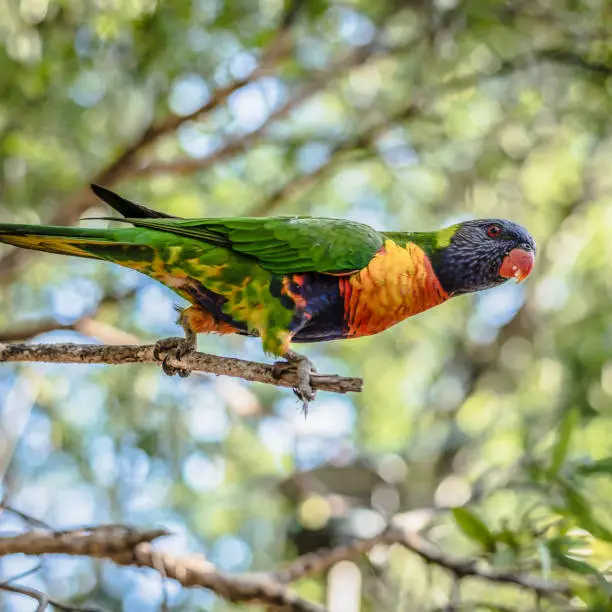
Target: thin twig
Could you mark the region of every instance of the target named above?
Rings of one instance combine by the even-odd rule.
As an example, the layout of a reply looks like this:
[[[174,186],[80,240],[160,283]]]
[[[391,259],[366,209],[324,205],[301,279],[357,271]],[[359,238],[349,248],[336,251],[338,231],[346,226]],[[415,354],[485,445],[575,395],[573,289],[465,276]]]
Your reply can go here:
[[[52,529],[48,524],[41,520],[24,513],[8,505],[7,504],[7,495],[0,502],[0,513],[5,512],[11,513],[21,519],[27,526],[31,528],[46,529]]]
[[[0,590],[26,596],[34,599],[38,602],[38,606],[35,612],[44,612],[50,605],[63,612],[101,612],[101,608],[96,608],[80,606],[75,606],[63,603],[51,598],[39,590],[21,585],[16,585],[4,583],[0,585]]]
[[[35,565],[28,569],[15,575],[4,581],[0,582],[0,589],[5,586],[17,581],[22,580],[27,577],[33,574],[38,572],[42,567],[42,561],[38,561]]]
[[[97,364],[159,363],[154,356],[155,345],[82,345],[65,343],[67,344],[0,344],[0,362],[31,362]],[[296,371],[288,366],[280,370],[272,365],[196,352],[190,354],[179,360],[169,356],[167,361],[170,366],[191,371],[242,378],[249,381],[260,382],[277,386],[295,388],[298,382]],[[333,375],[313,373],[310,378],[313,389],[338,393],[361,392],[363,384],[363,379]]]

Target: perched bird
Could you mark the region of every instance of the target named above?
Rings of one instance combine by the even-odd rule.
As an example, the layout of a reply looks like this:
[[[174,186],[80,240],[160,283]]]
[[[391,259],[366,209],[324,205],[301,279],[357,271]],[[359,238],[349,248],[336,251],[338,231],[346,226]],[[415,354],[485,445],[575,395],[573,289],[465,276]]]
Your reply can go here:
[[[172,289],[192,304],[181,312],[179,319],[187,337],[159,340],[155,349],[167,374],[188,374],[167,364],[168,355],[180,357],[195,349],[196,333],[238,334],[261,337],[265,351],[284,358],[297,368],[299,384],[296,393],[306,404],[315,397],[309,379],[314,367],[308,359],[291,350],[291,343],[324,341],[377,334],[411,316],[445,302],[451,297],[495,287],[512,278],[522,282],[532,270],[537,245],[527,230],[513,222],[500,219],[469,220],[438,231],[413,233],[377,231],[365,224],[339,219],[304,217],[180,219],[149,209],[93,184],[94,193],[122,215],[131,227],[102,229],[0,224],[0,242],[30,249],[109,261],[142,272]]]

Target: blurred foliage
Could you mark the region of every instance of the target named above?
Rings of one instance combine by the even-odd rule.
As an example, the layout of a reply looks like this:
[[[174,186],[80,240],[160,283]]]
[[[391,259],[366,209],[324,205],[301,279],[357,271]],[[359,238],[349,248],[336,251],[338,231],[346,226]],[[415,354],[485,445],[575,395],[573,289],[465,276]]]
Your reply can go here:
[[[609,168],[612,151],[612,10],[605,0],[456,0],[422,1],[306,0],[293,26],[293,47],[262,75],[210,112],[152,143],[117,186],[124,194],[175,215],[190,216],[249,214],[287,184],[299,185],[268,206],[270,213],[348,217],[385,229],[428,230],[465,217],[504,216],[528,226],[540,245],[537,266],[529,281],[452,302],[375,337],[306,347],[320,370],[365,377],[365,392],[347,398],[321,393],[305,422],[290,391],[225,379],[169,379],[156,366],[62,366],[33,364],[0,368],[2,487],[15,506],[60,527],[111,521],[165,526],[176,534],[163,545],[176,552],[201,551],[224,571],[271,570],[300,553],[379,532],[391,518],[419,528],[448,555],[486,560],[494,566],[569,581],[575,595],[571,600],[537,600],[531,592],[468,578],[455,590],[450,576],[403,550],[376,551],[362,567],[362,610],[611,610],[611,591],[607,576],[612,556],[612,329],[612,180]],[[275,37],[285,8],[282,1],[157,0],[0,0],[0,207],[3,222],[44,222],[71,205],[71,196],[138,139],[150,122],[191,113],[220,88],[248,76]],[[175,334],[173,295],[142,276],[105,264],[38,254],[21,262],[14,276],[0,287],[0,328],[12,329],[49,317],[65,325],[92,311],[98,320],[147,340]],[[98,604],[109,610],[158,610],[161,596],[159,577],[151,572],[80,560],[48,559],[28,583],[58,598]],[[249,135],[320,73],[360,48],[370,55],[218,164],[205,162],[226,143]],[[239,610],[207,593],[170,587],[170,610]],[[200,350],[263,359],[258,340],[202,337]],[[297,586],[305,596],[325,600],[325,579],[312,577]],[[12,556],[1,561],[4,578],[24,570],[32,561]],[[2,610],[35,610],[35,603],[4,593]],[[88,341],[76,332],[56,331],[37,337],[42,341]],[[183,160],[201,160],[203,170],[176,171]],[[105,295],[123,293],[126,297],[96,307]],[[92,198],[87,217],[105,211]],[[139,171],[149,163],[158,166],[153,174]],[[4,516],[1,529],[16,527]]]

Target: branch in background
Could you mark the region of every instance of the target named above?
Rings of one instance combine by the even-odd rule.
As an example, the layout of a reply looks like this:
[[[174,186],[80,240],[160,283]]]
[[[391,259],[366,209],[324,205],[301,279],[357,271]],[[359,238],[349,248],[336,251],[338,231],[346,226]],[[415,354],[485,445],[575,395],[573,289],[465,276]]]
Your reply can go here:
[[[302,598],[265,573],[236,575],[218,571],[213,565],[200,555],[186,556],[177,556],[153,550],[150,544],[142,544],[134,548],[132,555],[114,559],[118,564],[147,567],[161,571],[163,575],[178,581],[185,587],[201,587],[209,589],[225,599],[234,603],[244,602],[264,604],[293,612],[325,612],[325,608]]]
[[[480,566],[475,560],[461,560],[443,553],[433,544],[416,532],[396,529],[392,529],[366,540],[357,540],[348,545],[307,554],[299,558],[285,568],[273,574],[279,582],[288,583],[308,575],[325,572],[340,561],[353,560],[370,551],[376,546],[397,544],[417,554],[425,561],[447,569],[457,578],[474,577],[498,583],[512,584],[535,591],[540,596],[567,596],[571,593],[567,583],[543,580],[535,576],[517,572],[503,571],[487,566]]]
[[[561,49],[550,49],[535,52],[535,57],[539,59],[578,68],[606,77],[612,75],[612,66],[600,62],[588,60],[573,52]]]
[[[58,363],[99,364],[160,363],[154,356],[154,345],[89,345],[67,344],[0,344],[0,362],[35,362]],[[171,366],[191,371],[242,378],[249,381],[260,382],[277,386],[293,388],[297,386],[297,373],[288,366],[280,371],[272,365],[195,352],[179,360],[169,357],[166,362]],[[339,393],[358,392],[362,391],[363,381],[359,378],[351,378],[316,373],[311,375],[312,389]]]
[[[136,291],[132,290],[121,295],[108,295],[102,298],[93,312],[83,316],[71,323],[63,324],[52,318],[45,319],[26,325],[0,330],[0,343],[24,342],[40,335],[54,331],[74,331],[99,340],[108,344],[138,344],[139,340],[136,336],[95,319],[96,314],[104,307],[128,300],[135,295]]]
[[[160,529],[138,531],[121,525],[109,525],[63,531],[57,531],[50,529],[43,530],[39,528],[18,535],[0,538],[0,556],[4,556],[19,553],[27,555],[58,554],[67,554],[94,557],[114,557],[133,550],[137,545],[150,542],[155,539],[169,534],[166,530]],[[10,508],[5,509],[10,512]]]
[[[100,609],[78,606],[74,606],[65,604],[49,597],[40,591],[33,588],[12,584],[12,580],[0,584],[0,591],[4,591],[29,597],[36,600],[38,604],[35,612],[44,612],[50,606],[62,611],[63,612],[100,612]]]
[[[61,554],[109,559],[120,565],[135,565],[155,569],[164,577],[175,579],[184,587],[200,587],[209,589],[228,601],[239,602],[260,603],[298,612],[325,612],[323,608],[300,597],[266,574],[229,574],[219,571],[201,555],[177,556],[154,550],[150,544],[152,540],[169,534],[164,530],[137,531],[120,525],[109,525],[69,531],[33,531],[10,537],[0,538],[0,556],[20,553],[37,556],[45,554]],[[73,611],[85,609],[59,604],[37,591],[23,587],[11,586],[10,581],[0,584],[0,589],[32,597],[38,600],[40,610],[51,603],[60,609]]]
[[[189,115],[183,116],[173,115],[161,122],[151,124],[146,128],[138,139],[110,164],[95,174],[88,182],[111,187],[132,173],[136,167],[139,155],[162,137],[172,132],[185,122],[193,120],[211,111],[222,103],[233,93],[259,76],[259,69],[256,69],[251,75],[224,88],[216,90],[208,102]],[[90,189],[86,187],[77,192],[65,202],[59,204],[56,212],[47,223],[53,225],[70,225],[76,222],[82,214],[94,201]],[[0,281],[6,282],[11,280],[12,274],[28,252],[17,248],[0,260]]]
[[[125,344],[134,345],[139,343],[138,338],[134,335],[102,322],[95,319],[93,314],[83,317],[72,323],[63,324],[54,319],[45,319],[33,324],[13,329],[7,329],[0,331],[0,343],[10,343],[26,341],[43,334],[55,331],[73,331],[109,344]]]
[[[376,44],[372,44],[355,51],[342,61],[320,72],[292,98],[272,113],[260,127],[248,133],[229,142],[220,149],[201,159],[196,159],[188,157],[170,162],[153,163],[133,171],[130,175],[140,177],[150,175],[158,175],[163,173],[186,174],[203,170],[242,151],[265,133],[271,125],[286,116],[298,106],[322,90],[334,79],[352,67],[362,64],[376,49]]]
[[[119,525],[108,525],[67,531],[37,530],[13,536],[0,538],[0,556],[20,553],[37,556],[45,554],[61,554],[109,559],[120,565],[136,565],[157,570],[165,577],[175,579],[185,587],[199,587],[208,588],[227,601],[257,603],[278,607],[296,612],[325,612],[321,606],[307,601],[287,589],[284,585],[313,574],[324,574],[340,561],[356,559],[380,545],[400,545],[420,556],[423,560],[449,570],[456,578],[475,577],[498,583],[508,583],[532,590],[540,596],[570,596],[569,586],[564,583],[544,580],[534,576],[498,570],[486,566],[480,567],[475,560],[460,560],[442,553],[430,542],[414,531],[390,530],[367,540],[357,540],[351,544],[304,555],[285,568],[276,572],[233,574],[218,571],[214,565],[201,555],[177,556],[154,550],[150,542],[169,533],[164,530],[139,531]],[[36,597],[35,594],[12,590]]]
[[[302,193],[336,167],[342,160],[343,154],[362,148],[371,147],[376,138],[389,127],[391,123],[412,117],[422,109],[419,103],[413,103],[398,112],[386,118],[353,137],[339,143],[333,148],[326,162],[311,173],[298,175],[254,206],[248,213],[249,216],[263,216],[267,215],[280,204],[284,202],[294,194]]]
[[[484,74],[478,73],[459,76],[428,87],[422,91],[418,102],[413,102],[403,109],[350,138],[337,144],[331,151],[327,161],[313,172],[296,176],[266,197],[248,211],[248,215],[263,216],[270,214],[275,208],[296,194],[302,194],[312,185],[331,171],[342,161],[342,157],[345,153],[361,148],[370,147],[375,140],[392,123],[416,116],[431,105],[424,103],[425,96],[448,93],[475,86],[482,80],[505,76],[529,67],[524,56],[502,63],[498,71],[492,74]],[[541,59],[581,66],[596,72],[612,74],[612,68],[597,64],[588,64],[576,56],[559,51],[550,50],[534,54]]]
[[[289,49],[286,44],[281,44],[287,37],[287,31],[294,23],[303,0],[295,0],[289,7],[274,38],[267,49],[263,52],[260,64],[247,76],[227,86],[214,91],[209,100],[188,115],[171,115],[158,123],[153,123],[144,130],[140,137],[115,160],[96,174],[89,182],[108,186],[112,186],[133,172],[135,164],[139,155],[162,137],[175,131],[184,123],[196,120],[209,113],[225,102],[230,95],[258,78],[270,67],[271,63],[279,60],[288,53]],[[61,207],[51,224],[66,225],[77,219],[91,201],[91,194],[89,189],[85,189],[73,199],[80,204],[66,207]]]

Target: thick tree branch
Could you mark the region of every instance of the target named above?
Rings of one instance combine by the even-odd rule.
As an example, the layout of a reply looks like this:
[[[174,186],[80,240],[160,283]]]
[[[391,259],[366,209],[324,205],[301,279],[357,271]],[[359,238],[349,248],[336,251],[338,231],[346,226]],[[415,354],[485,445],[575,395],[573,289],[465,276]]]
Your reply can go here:
[[[326,612],[323,607],[299,597],[268,574],[263,573],[235,575],[219,571],[202,556],[196,555],[189,557],[172,555],[155,551],[150,544],[141,544],[134,548],[132,555],[127,555],[113,559],[117,563],[127,565],[137,565],[158,570],[164,575],[178,581],[185,587],[201,587],[210,589],[226,600],[237,603],[243,602],[264,604],[293,612]]]
[[[123,526],[110,525],[69,531],[33,531],[10,537],[0,538],[0,556],[20,553],[35,556],[46,554],[61,554],[109,559],[120,565],[136,565],[157,570],[165,577],[177,580],[182,586],[207,588],[229,601],[236,602],[263,603],[294,612],[324,612],[323,608],[298,596],[266,574],[248,574],[236,575],[220,572],[200,554],[180,557],[154,550],[149,542],[168,533],[164,530],[137,531]],[[60,604],[36,590],[13,585],[0,583],[0,589],[32,597],[39,601],[39,609],[43,610],[45,605],[52,604],[60,609],[73,611],[85,609]]]
[[[131,551],[139,544],[167,535],[168,531],[161,529],[137,531],[117,524],[72,530],[60,531],[35,529],[15,536],[0,538],[0,556],[22,553],[28,555],[57,554],[66,554],[96,557],[113,557]]]
[[[67,344],[0,344],[0,362],[35,362],[58,363],[99,364],[159,363],[153,355],[155,345],[89,345]],[[171,366],[197,372],[236,377],[251,381],[292,388],[297,386],[297,376],[295,370],[287,367],[278,372],[274,366],[260,363],[196,352],[179,360],[169,357],[168,362]],[[312,374],[311,381],[313,389],[339,393],[358,392],[362,390],[363,383],[362,379],[323,374]]]
[[[487,565],[482,566],[475,561],[458,559],[443,552],[417,532],[393,529],[384,532],[377,536],[366,540],[357,540],[348,545],[319,551],[302,556],[274,575],[279,582],[288,583],[308,575],[321,573],[326,571],[339,562],[345,560],[352,560],[368,552],[378,545],[390,545],[397,544],[417,554],[425,561],[447,569],[458,578],[475,577],[498,583],[512,584],[535,591],[539,596],[570,595],[569,585],[562,582],[544,580],[535,576],[515,572],[498,570]]]

